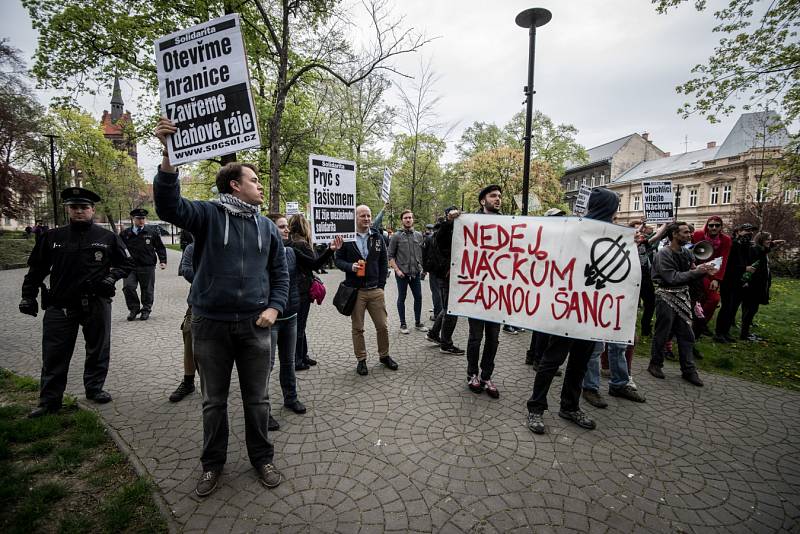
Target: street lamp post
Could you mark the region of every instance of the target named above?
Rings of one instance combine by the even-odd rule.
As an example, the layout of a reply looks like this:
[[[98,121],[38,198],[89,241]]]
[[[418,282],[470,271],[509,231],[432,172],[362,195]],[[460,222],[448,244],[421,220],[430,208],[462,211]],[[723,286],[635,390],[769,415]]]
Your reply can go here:
[[[60,224],[58,206],[58,195],[55,171],[55,144],[54,139],[60,137],[53,134],[44,134],[44,136],[50,139],[50,161],[51,183],[51,192],[54,227],[58,227]]]
[[[521,12],[516,16],[515,21],[518,26],[529,29],[529,56],[527,80],[527,85],[523,88],[526,96],[526,116],[524,144],[523,193],[522,204],[522,215],[527,215],[530,184],[531,125],[532,117],[534,66],[536,28],[544,25],[550,21],[552,17],[551,12],[543,8],[531,8]]]

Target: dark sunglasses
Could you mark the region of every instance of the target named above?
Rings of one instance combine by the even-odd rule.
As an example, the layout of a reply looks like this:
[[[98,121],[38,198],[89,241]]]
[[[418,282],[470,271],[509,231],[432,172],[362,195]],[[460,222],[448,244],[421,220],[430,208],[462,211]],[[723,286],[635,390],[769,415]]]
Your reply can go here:
[[[710,228],[715,228],[720,227],[723,225],[719,224],[708,224],[709,229]]]

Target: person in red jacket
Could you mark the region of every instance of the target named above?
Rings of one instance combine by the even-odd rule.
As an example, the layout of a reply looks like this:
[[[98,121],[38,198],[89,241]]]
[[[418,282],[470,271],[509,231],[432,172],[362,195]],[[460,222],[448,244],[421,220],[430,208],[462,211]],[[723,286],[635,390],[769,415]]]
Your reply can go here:
[[[703,295],[700,303],[705,317],[696,319],[695,336],[699,338],[700,333],[709,333],[707,326],[720,302],[719,286],[724,274],[732,244],[731,237],[722,232],[722,218],[716,215],[709,217],[704,227],[695,231],[691,241],[696,244],[702,241],[708,241],[712,243],[713,249],[713,254],[710,260],[721,257],[722,261],[720,269],[712,275],[708,274],[703,279]]]

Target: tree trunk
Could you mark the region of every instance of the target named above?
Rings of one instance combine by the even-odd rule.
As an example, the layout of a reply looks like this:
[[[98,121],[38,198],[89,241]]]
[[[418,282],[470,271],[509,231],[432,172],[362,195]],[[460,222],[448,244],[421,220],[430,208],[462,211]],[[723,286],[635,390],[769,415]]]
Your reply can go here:
[[[283,25],[282,40],[282,45],[278,51],[279,55],[279,60],[274,98],[274,107],[273,116],[269,119],[270,167],[269,196],[268,206],[271,212],[276,213],[280,212],[280,149],[282,116],[285,108],[286,95],[288,91],[287,82],[289,43],[289,7],[284,0],[282,21]]]

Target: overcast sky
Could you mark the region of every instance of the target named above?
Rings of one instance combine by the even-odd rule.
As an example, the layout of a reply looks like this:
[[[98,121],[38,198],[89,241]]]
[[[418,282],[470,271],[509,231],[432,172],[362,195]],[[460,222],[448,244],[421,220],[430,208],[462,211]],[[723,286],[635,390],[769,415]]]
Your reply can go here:
[[[417,73],[420,60],[431,60],[439,79],[436,88],[442,97],[439,107],[442,122],[458,125],[451,135],[448,159],[452,159],[452,149],[462,130],[475,121],[493,122],[502,125],[516,112],[524,109],[522,89],[526,82],[528,53],[528,31],[515,25],[514,17],[528,7],[545,7],[554,14],[551,22],[537,31],[534,106],[559,123],[571,123],[579,129],[578,140],[586,149],[635,132],[647,132],[658,147],[673,154],[683,152],[688,137],[688,151],[703,148],[709,140],[721,143],[739,114],[712,125],[699,116],[684,120],[675,112],[685,99],[674,91],[675,86],[688,79],[691,67],[706,60],[720,36],[710,33],[714,25],[713,12],[723,2],[711,0],[709,11],[697,13],[690,2],[666,15],[657,15],[650,0],[543,0],[534,4],[521,0],[493,2],[482,0],[395,0],[395,13],[406,16],[406,24],[438,38],[417,55],[403,57],[394,62],[404,73]],[[36,47],[36,35],[26,11],[17,0],[3,0],[4,14],[0,21],[0,37],[6,37],[30,59]],[[110,88],[103,94],[82,99],[81,104],[98,117],[110,106]],[[140,146],[140,165],[149,181],[154,171],[156,158]],[[123,81],[122,90],[127,109],[137,114],[134,86]],[[44,102],[48,95],[40,93]]]

